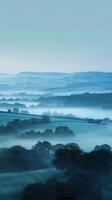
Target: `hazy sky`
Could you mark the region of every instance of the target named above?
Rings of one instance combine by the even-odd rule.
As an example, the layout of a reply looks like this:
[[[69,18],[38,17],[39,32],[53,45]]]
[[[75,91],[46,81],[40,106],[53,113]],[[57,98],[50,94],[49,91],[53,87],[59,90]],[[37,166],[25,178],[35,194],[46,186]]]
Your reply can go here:
[[[0,0],[0,72],[8,72],[13,73],[21,71],[66,71],[70,72],[75,71],[90,71],[90,70],[112,71],[112,0]]]

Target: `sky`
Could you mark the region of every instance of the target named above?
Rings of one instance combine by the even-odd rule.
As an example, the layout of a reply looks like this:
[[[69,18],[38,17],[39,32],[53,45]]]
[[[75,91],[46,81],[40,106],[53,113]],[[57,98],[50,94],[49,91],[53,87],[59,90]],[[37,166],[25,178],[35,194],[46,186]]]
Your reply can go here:
[[[42,0],[0,0],[0,73],[17,73],[23,71],[35,71],[44,72],[48,71],[53,72],[57,71],[64,72],[91,71],[112,71],[112,0]]]

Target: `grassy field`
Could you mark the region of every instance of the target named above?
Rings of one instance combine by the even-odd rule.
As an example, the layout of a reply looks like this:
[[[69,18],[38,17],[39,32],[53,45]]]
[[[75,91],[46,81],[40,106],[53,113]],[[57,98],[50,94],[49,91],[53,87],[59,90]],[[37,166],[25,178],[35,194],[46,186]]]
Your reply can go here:
[[[54,176],[55,176],[59,173],[54,169],[49,169],[45,170],[41,170],[25,172],[13,173],[6,173],[0,174],[0,200],[19,200],[22,192],[25,187],[30,183],[43,182],[44,182],[53,175]]]
[[[64,117],[50,117],[50,123],[45,123],[41,124],[41,123],[37,125],[37,129],[36,127],[35,129],[43,131],[43,130],[48,129],[54,129],[59,126],[67,126],[73,130],[76,134],[91,133],[99,132],[104,133],[107,131],[107,127],[109,126],[96,124],[90,123],[89,123],[85,120],[80,119],[78,120],[74,118]],[[37,115],[25,114],[20,114],[12,113],[0,112],[0,124],[5,124],[10,121],[13,121],[14,119],[27,120],[33,118],[39,118],[41,117]],[[109,127],[108,130],[109,132]]]
[[[25,120],[23,119],[27,120],[33,118],[38,118],[39,116],[27,114],[15,113],[1,112],[0,113],[0,124],[5,124],[10,121],[13,121],[14,119],[18,119]]]
[[[98,144],[100,145],[106,143],[112,146],[112,128],[111,124],[102,125],[100,124],[94,124],[86,122],[86,120],[80,120],[69,118],[52,117],[49,119],[51,119],[50,123],[40,124],[37,125],[37,130],[54,129],[59,126],[67,126],[74,131],[75,135],[75,137],[71,140],[73,141],[64,141],[65,143],[72,142],[79,144],[81,148],[88,151],[91,150]],[[40,181],[45,181],[48,177],[49,179],[52,175],[56,176],[57,174],[56,170],[54,169],[49,169],[47,170],[42,170],[26,172],[14,173],[6,173],[0,174],[0,200],[18,200],[20,199],[20,195],[25,186],[29,184],[30,183],[34,183]],[[4,147],[8,146],[19,145],[25,146],[30,148],[32,145],[36,144],[37,140],[37,139],[31,140],[23,139],[19,140],[11,138],[6,140],[4,137],[2,142],[2,136],[0,139],[0,147]],[[38,118],[39,116],[34,115],[20,114],[10,113],[0,112],[0,124],[6,124],[6,123],[15,119],[19,119],[23,120],[23,119]],[[52,143],[60,143],[63,141],[57,140],[53,140]]]
[[[60,143],[66,143],[64,144],[71,142],[78,143],[81,147],[82,149],[89,150],[93,148],[94,148],[94,146],[98,144],[99,145],[106,143],[112,146],[112,125],[110,124],[104,124],[106,125],[101,124],[97,124],[89,123],[85,120],[72,118],[67,117],[50,117],[50,121],[49,123],[37,124],[37,127],[36,127],[32,129],[43,131],[47,129],[54,129],[59,126],[67,126],[74,131],[75,135],[75,137],[69,140],[68,139],[63,141],[58,139],[58,140],[51,139],[50,142],[55,143],[53,144]],[[0,147],[4,147],[8,146],[19,145],[25,146],[27,148],[31,148],[39,139],[25,139],[20,138],[20,140],[18,140],[14,138],[3,138],[1,137],[0,143]],[[22,119],[20,120],[33,118],[37,118],[41,117],[37,115],[24,114],[6,113],[0,112],[0,122],[1,124],[5,123],[4,124],[15,119]]]

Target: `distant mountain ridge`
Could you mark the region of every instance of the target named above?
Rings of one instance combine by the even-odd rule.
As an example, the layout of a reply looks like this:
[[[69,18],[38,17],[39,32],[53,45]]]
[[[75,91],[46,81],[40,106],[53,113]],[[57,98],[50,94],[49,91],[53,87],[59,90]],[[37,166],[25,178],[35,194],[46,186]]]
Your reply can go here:
[[[71,73],[67,72],[51,72],[53,71],[49,72],[31,72],[33,71],[30,72],[24,71],[17,74],[18,75],[31,75],[29,74],[33,75],[44,74],[50,75],[54,74],[61,75],[73,75],[71,74],[76,75],[74,74],[79,75],[83,74],[86,75],[92,74],[96,75],[100,75],[101,73],[101,75],[108,74],[106,75],[111,74],[112,76],[112,72],[106,72],[96,71],[92,71],[78,72],[69,72]]]
[[[76,72],[71,73],[57,72],[23,72],[16,74],[0,74],[0,90],[20,90],[25,91],[29,90],[33,91],[34,90],[38,92],[39,91],[45,91],[48,93],[53,93],[57,95],[57,93],[66,93],[70,92],[71,94],[73,93],[98,92],[112,92],[112,72],[98,72],[95,71],[91,72]]]
[[[111,71],[109,72],[96,71],[92,71],[78,72],[51,72],[53,71],[49,72],[39,72],[27,71],[23,71],[18,73],[13,74],[7,73],[0,73],[0,76],[24,76],[25,74],[25,76],[29,75],[27,76],[32,75],[46,75],[44,74],[49,75],[55,75],[53,74],[58,75],[71,75],[69,76],[74,75],[110,75],[108,76],[112,75],[112,72]]]

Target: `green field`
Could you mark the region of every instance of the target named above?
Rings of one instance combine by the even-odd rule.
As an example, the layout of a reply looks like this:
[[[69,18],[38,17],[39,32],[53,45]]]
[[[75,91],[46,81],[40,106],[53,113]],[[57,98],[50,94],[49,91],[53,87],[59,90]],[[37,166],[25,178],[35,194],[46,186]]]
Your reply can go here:
[[[37,130],[41,130],[50,129],[48,128],[54,129],[59,126],[67,126],[72,129],[75,133],[79,134],[91,132],[90,133],[98,132],[102,131],[100,132],[104,133],[110,125],[101,125],[97,124],[89,123],[85,120],[80,119],[78,120],[74,118],[64,117],[50,117],[50,123],[41,124],[41,123],[37,125]],[[9,122],[9,121],[13,121],[14,119],[27,120],[33,118],[39,118],[41,117],[37,115],[27,114],[23,114],[17,113],[19,114],[14,113],[0,112],[0,124],[5,124]]]
[[[29,183],[44,182],[49,178],[52,176],[55,176],[59,173],[54,169],[48,169],[46,170],[41,170],[25,172],[13,173],[6,173],[0,174],[0,200],[20,200],[20,196],[23,190]]]
[[[5,124],[10,121],[13,121],[14,119],[18,119],[25,120],[23,119],[27,120],[31,118],[38,118],[38,116],[34,115],[27,114],[15,113],[1,112],[0,113],[0,124]]]
[[[112,145],[112,128],[111,124],[95,124],[89,123],[85,120],[79,119],[80,120],[70,118],[62,117],[64,118],[58,117],[51,117],[49,123],[42,124],[37,124],[36,130],[40,130],[42,131],[46,129],[54,129],[59,126],[67,126],[74,131],[75,135],[73,139],[71,140],[64,141],[62,142],[65,143],[73,142],[79,144],[82,149],[89,151],[91,150],[98,144],[100,145],[105,143],[110,145],[111,147]],[[48,177],[49,179],[52,175],[56,176],[58,172],[54,169],[49,169],[47,170],[40,170],[27,172],[13,173],[6,173],[0,174],[0,200],[20,200],[20,196],[25,186],[26,186],[30,183],[35,183],[40,181],[44,182]],[[9,138],[5,139],[1,137],[0,140],[0,147],[6,147],[16,145],[20,145],[31,148],[31,146],[35,144],[39,140],[35,139],[31,140],[31,139],[22,139]],[[0,112],[0,124],[5,124],[10,121],[12,121],[15,119],[21,119],[40,118],[37,115],[21,114],[10,113]],[[51,140],[52,143],[61,143],[62,141],[58,140]]]
[[[74,118],[64,117],[50,117],[50,122],[48,123],[44,123],[36,124],[38,125],[32,129],[37,130],[43,131],[47,129],[54,129],[59,126],[67,126],[74,131],[75,135],[74,138],[73,138],[69,140],[68,139],[63,141],[59,139],[51,139],[50,142],[54,143],[52,144],[61,143],[67,143],[71,142],[78,143],[81,147],[83,149],[88,151],[89,150],[93,148],[94,148],[95,145],[100,145],[106,143],[112,146],[112,124],[104,124],[106,125],[101,124],[97,124],[89,123],[85,120],[80,119],[78,120]],[[21,138],[17,140],[17,138],[5,138],[1,137],[0,143],[0,147],[6,147],[16,145],[21,145],[26,147],[27,148],[31,148],[39,139],[40,138],[34,139],[23,139]],[[33,118],[37,118],[41,117],[37,115],[24,114],[6,113],[1,112],[0,115],[0,123],[3,124],[4,124],[15,119],[22,119],[20,120]]]

